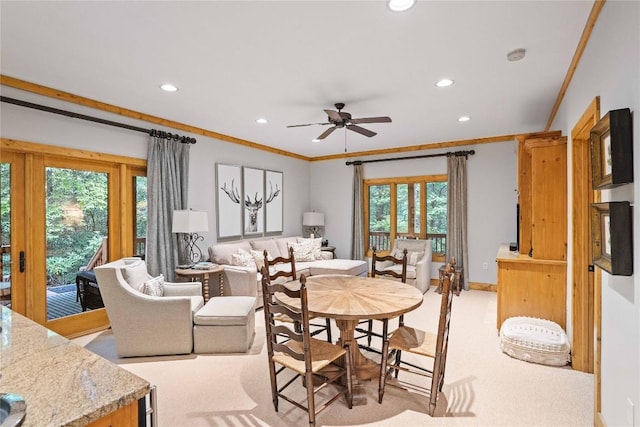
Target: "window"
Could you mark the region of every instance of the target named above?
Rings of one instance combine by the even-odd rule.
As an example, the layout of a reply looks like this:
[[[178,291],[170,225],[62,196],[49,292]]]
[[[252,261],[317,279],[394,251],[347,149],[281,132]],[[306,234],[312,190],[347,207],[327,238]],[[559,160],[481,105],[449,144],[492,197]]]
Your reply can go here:
[[[444,260],[446,249],[447,215],[447,175],[431,175],[427,176],[396,178],[374,179],[364,181],[365,213],[365,239],[368,243],[367,252],[375,248],[380,251],[389,251],[395,238],[410,238],[431,239],[434,260]]]

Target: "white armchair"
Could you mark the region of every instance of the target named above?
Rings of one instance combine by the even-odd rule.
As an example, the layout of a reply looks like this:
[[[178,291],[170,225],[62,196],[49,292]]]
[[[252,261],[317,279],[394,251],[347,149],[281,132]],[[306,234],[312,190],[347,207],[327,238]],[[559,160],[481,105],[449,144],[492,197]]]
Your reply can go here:
[[[430,277],[432,258],[432,240],[408,239],[396,239],[391,254],[396,257],[401,258],[403,249],[407,249],[407,283],[413,285],[423,293],[427,292],[430,286]],[[387,265],[378,262],[377,269],[401,269],[401,266],[395,265],[388,260]]]
[[[116,343],[117,353],[120,357],[183,354],[191,353],[193,349],[193,314],[203,306],[202,287],[200,282],[178,283],[165,282],[162,286],[162,296],[153,296],[142,293],[139,289],[152,278],[147,272],[145,262],[137,258],[124,258],[95,268],[96,277],[113,332]]]

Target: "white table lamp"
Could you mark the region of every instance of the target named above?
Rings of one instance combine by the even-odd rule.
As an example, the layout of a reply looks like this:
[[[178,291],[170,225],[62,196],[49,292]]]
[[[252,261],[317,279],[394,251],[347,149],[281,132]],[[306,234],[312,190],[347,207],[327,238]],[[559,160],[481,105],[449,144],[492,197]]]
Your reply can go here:
[[[311,228],[312,232],[309,236],[314,239],[319,227],[324,227],[324,214],[316,212],[303,212],[303,225]]]
[[[207,212],[203,211],[185,210],[176,210],[173,212],[172,225],[172,233],[183,233],[186,244],[187,259],[191,264],[198,262],[202,257],[202,252],[196,243],[199,240],[204,240],[203,236],[196,233],[200,232],[204,232],[208,231],[208,221]]]

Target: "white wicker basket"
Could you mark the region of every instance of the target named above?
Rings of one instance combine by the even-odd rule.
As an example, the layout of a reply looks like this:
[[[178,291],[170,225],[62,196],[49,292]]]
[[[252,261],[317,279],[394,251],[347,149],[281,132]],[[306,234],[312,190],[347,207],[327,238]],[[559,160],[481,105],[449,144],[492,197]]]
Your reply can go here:
[[[565,332],[557,323],[547,320],[530,317],[511,317],[504,321],[500,330],[500,346],[502,351],[512,357],[529,362],[555,366],[564,366],[570,362],[570,346],[568,338]]]

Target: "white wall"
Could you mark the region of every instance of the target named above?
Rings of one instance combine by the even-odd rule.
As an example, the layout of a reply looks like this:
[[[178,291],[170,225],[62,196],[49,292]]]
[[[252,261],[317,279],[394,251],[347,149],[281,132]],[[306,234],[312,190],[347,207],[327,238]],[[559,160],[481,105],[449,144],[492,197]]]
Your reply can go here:
[[[640,137],[640,118],[638,114],[640,106],[640,2],[610,1],[605,3],[573,79],[552,128],[562,130],[564,135],[570,135],[573,127],[594,97],[600,96],[601,116],[610,110],[628,107],[632,110],[634,143],[634,183],[640,182],[640,149],[637,142]],[[640,286],[636,277],[640,267],[639,256],[634,258],[634,275],[630,277],[614,276],[596,269],[602,277],[602,414],[608,426],[640,426]],[[640,185],[628,184],[615,189],[602,191],[602,201],[629,201],[640,200]],[[636,253],[640,250],[640,211],[636,206],[633,211],[633,240]],[[571,151],[568,158],[569,178],[572,174]],[[571,291],[572,278],[570,270],[567,285]],[[628,399],[636,408],[632,416]],[[569,179],[569,200],[571,200],[571,180]],[[569,235],[569,255],[573,251]]]
[[[198,210],[206,210],[209,214],[209,232],[202,234],[206,240],[200,246],[203,251],[216,241],[215,176],[215,163],[235,164],[270,170],[283,171],[283,218],[285,235],[300,235],[302,231],[302,213],[309,208],[309,162],[262,151],[201,136],[180,132],[180,134],[196,137],[198,143],[191,146],[189,176],[189,207]],[[0,135],[5,138],[66,147],[146,159],[148,138],[146,134],[71,118],[18,106],[2,103],[0,107]],[[145,128],[163,129],[158,126],[36,95],[12,88],[1,86],[2,95],[18,99]],[[163,130],[175,132],[172,128]]]
[[[515,141],[460,147],[448,150],[430,150],[405,154],[409,156],[474,149],[476,154],[468,157],[468,226],[469,264],[465,274],[468,281],[495,284],[497,280],[497,267],[495,259],[499,244],[516,241],[516,193],[517,157]],[[311,208],[325,214],[325,235],[340,257],[350,257],[352,203],[351,199],[353,167],[345,165],[346,159],[311,162]],[[363,164],[365,179],[390,177],[446,174],[446,157],[427,158]],[[405,156],[401,153],[382,156],[358,157],[359,160]],[[437,277],[438,264],[433,266],[432,277]],[[488,264],[488,270],[481,269],[484,262]]]

